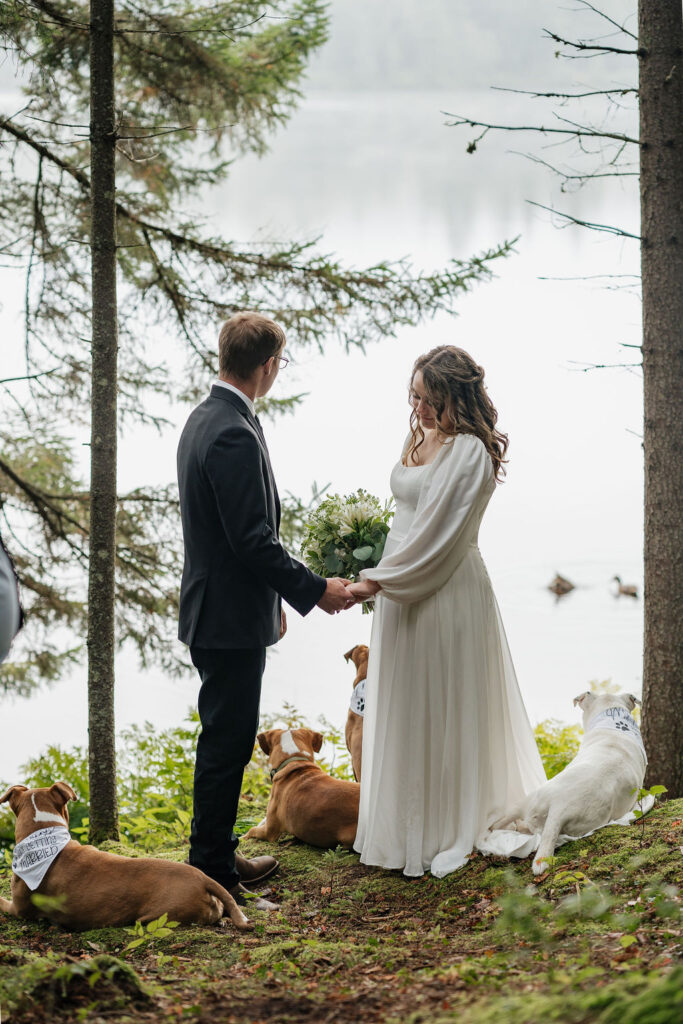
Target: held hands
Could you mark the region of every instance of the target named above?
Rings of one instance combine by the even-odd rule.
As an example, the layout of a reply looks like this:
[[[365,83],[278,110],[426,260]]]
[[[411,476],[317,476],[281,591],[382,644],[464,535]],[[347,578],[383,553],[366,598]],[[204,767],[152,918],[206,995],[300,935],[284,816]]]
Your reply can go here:
[[[326,589],[318,603],[318,607],[329,614],[335,614],[335,613],[352,607],[355,602],[354,598],[350,596],[348,590],[349,586],[349,582],[339,578],[331,578],[326,580]]]
[[[369,580],[362,580],[358,582],[350,584],[347,588],[347,593],[353,597],[355,603],[360,603],[367,600],[375,595],[381,590],[381,586],[376,582]]]
[[[358,603],[365,601],[379,592],[381,588],[379,584],[368,580],[352,583],[339,578],[327,579],[326,589],[317,606],[329,614],[334,614],[339,611],[347,609]]]

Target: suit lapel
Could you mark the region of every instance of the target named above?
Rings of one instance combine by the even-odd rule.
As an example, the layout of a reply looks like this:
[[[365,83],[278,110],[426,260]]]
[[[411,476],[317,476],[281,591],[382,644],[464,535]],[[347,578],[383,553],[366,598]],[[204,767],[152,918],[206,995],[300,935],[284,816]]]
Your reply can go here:
[[[240,397],[226,388],[221,387],[217,385],[213,385],[210,393],[210,397],[219,399],[226,402],[236,410],[243,418],[257,437],[262,450],[269,464],[269,456],[263,433],[246,404]]]
[[[279,532],[281,509],[278,491],[273,472],[266,441],[265,436],[259,421],[249,413],[247,418],[253,425],[255,431],[259,436],[266,459],[269,476],[273,491],[276,513],[276,528]]]

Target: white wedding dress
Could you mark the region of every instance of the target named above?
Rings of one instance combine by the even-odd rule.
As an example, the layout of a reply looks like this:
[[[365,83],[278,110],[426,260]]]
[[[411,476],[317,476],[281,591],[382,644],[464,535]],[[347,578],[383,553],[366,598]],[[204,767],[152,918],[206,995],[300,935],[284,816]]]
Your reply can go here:
[[[428,870],[440,878],[465,864],[477,841],[498,817],[546,779],[519,688],[491,583],[477,545],[479,523],[496,486],[490,457],[480,439],[460,434],[441,448],[433,463],[416,467],[396,463],[390,479],[396,510],[381,563],[360,575],[382,584],[376,600],[367,677],[359,821],[355,845],[363,863],[396,869],[415,877]]]

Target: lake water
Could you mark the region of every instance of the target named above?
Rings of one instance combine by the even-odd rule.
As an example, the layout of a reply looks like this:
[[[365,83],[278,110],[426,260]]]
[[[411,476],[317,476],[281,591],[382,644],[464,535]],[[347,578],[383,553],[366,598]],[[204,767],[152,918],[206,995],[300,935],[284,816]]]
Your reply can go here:
[[[511,441],[508,479],[493,497],[479,539],[494,584],[530,718],[578,719],[570,701],[594,679],[611,678],[616,686],[638,693],[641,685],[642,603],[612,596],[612,575],[642,586],[641,543],[642,520],[641,379],[630,369],[582,371],[586,364],[624,363],[632,357],[619,343],[639,344],[638,297],[595,280],[542,280],[638,272],[636,243],[572,228],[556,230],[548,214],[526,203],[530,198],[600,223],[638,226],[634,191],[613,183],[577,196],[560,196],[548,173],[507,151],[524,148],[520,139],[489,136],[473,157],[464,152],[469,136],[445,127],[443,110],[502,117],[494,94],[395,93],[311,94],[265,158],[238,161],[229,180],[198,210],[213,230],[244,243],[261,237],[300,238],[322,235],[321,248],[358,267],[383,259],[411,256],[416,266],[433,269],[519,235],[517,254],[496,266],[497,278],[462,298],[457,319],[440,316],[416,329],[400,329],[395,339],[347,355],[332,341],[323,353],[300,353],[278,380],[278,394],[309,392],[300,412],[266,428],[280,491],[308,495],[313,480],[343,494],[362,486],[383,498],[407,428],[407,382],[413,358],[433,345],[448,342],[466,347],[486,369],[489,389]],[[331,618],[316,610],[304,620],[291,612],[289,635],[271,654],[264,681],[263,708],[274,712],[286,699],[313,720],[320,714],[343,726],[353,673],[341,655],[355,644],[369,640],[371,618],[356,610]],[[80,672],[27,702],[4,699],[0,779],[19,782],[18,765],[50,743],[86,743],[85,676]],[[141,674],[131,655],[118,659],[118,726],[148,718],[162,728],[178,722],[196,698],[196,680],[169,681],[156,671]],[[178,428],[160,438],[140,432],[125,437],[120,448],[121,488],[174,479],[176,436],[189,410],[171,410]],[[1,295],[3,336],[20,335],[7,283]],[[574,581],[577,589],[559,603],[545,588],[557,570]],[[519,99],[505,98],[506,120],[527,116]]]

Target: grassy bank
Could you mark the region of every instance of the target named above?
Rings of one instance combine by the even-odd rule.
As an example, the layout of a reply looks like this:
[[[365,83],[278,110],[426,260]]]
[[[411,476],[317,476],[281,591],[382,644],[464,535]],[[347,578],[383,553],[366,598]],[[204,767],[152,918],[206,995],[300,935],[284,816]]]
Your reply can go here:
[[[0,1004],[2,1021],[43,1022],[196,1020],[202,1022],[411,1022],[538,1024],[559,1020],[565,1024],[670,1024],[683,1018],[683,931],[680,892],[683,887],[683,800],[659,806],[641,826],[613,827],[560,849],[552,872],[533,882],[529,862],[508,862],[476,855],[465,869],[445,879],[406,880],[401,874],[362,867],[353,853],[318,851],[289,839],[277,845],[282,867],[272,886],[272,897],[282,901],[281,914],[250,914],[257,923],[254,933],[178,927],[159,937],[147,930],[140,945],[125,951],[134,935],[113,928],[74,935],[42,923],[22,923],[0,916]],[[246,853],[273,852],[268,843],[244,843]],[[186,847],[164,850],[164,856],[183,860]],[[9,894],[8,874],[4,874],[0,892]]]

